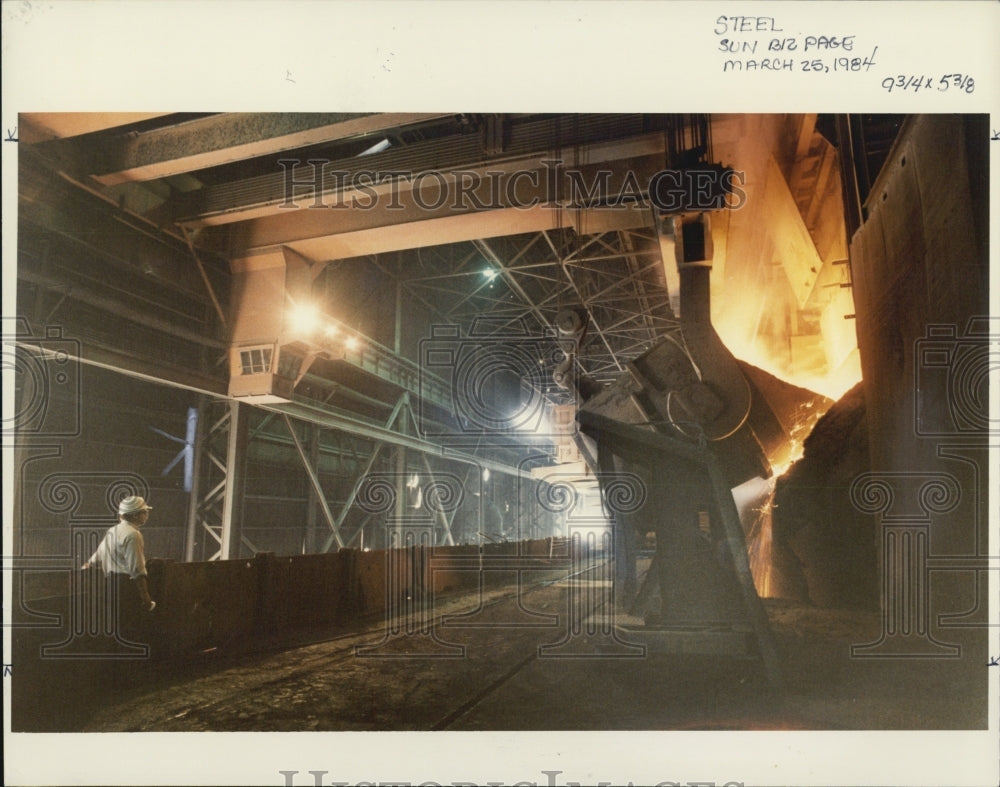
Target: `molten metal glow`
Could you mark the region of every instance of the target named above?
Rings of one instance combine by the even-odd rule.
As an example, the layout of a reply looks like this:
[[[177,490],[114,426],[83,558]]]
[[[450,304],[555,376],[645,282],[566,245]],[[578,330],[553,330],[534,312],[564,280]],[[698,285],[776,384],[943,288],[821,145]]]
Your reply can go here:
[[[732,491],[738,507],[746,538],[750,568],[758,595],[762,598],[771,598],[773,567],[772,515],[774,507],[774,495],[777,479],[790,469],[792,465],[803,456],[804,442],[823,413],[821,409],[804,406],[790,433],[790,453],[785,463],[772,467],[773,473],[769,479],[755,478]]]
[[[773,304],[766,300],[762,291],[758,297],[730,298],[723,306],[714,300],[713,323],[720,337],[736,358],[753,365],[790,384],[822,394],[835,401],[861,380],[861,374],[854,319],[846,319],[853,316],[853,301],[848,290],[842,289],[828,300],[818,319],[787,322],[773,319]],[[804,442],[823,413],[823,407],[802,407],[790,432],[789,455],[779,464],[774,464],[770,480],[756,479],[732,491],[739,507],[746,537],[751,569],[759,596],[768,598],[772,592],[773,555],[772,522],[773,497],[776,479],[788,471],[803,454]]]
[[[804,444],[806,439],[810,434],[818,421],[825,413],[825,408],[802,405],[796,415],[796,420],[789,433],[789,451],[787,459],[783,463],[772,465],[772,473],[775,478],[780,476],[787,472],[795,462],[802,458],[804,451]]]
[[[755,519],[749,535],[749,557],[751,572],[753,576],[758,595],[763,598],[770,597],[773,562],[772,555],[773,551],[772,530],[773,488],[772,482],[771,490],[766,499],[760,506],[754,509]]]
[[[761,598],[770,597],[772,566],[772,541],[771,516],[776,476],[769,479],[754,478],[733,490],[733,495],[739,511],[746,538],[750,567],[757,593]]]
[[[836,368],[830,368],[806,371],[792,363],[778,353],[770,350],[762,341],[751,342],[737,336],[725,335],[720,329],[719,334],[728,348],[736,358],[753,365],[791,384],[814,391],[836,401],[862,379],[858,352],[856,348],[847,353]]]
[[[815,391],[836,401],[862,378],[857,343],[853,300],[848,289],[838,289],[821,310],[811,312],[807,319],[805,312],[790,312],[799,315],[797,319],[776,317],[783,312],[779,304],[767,299],[766,292],[740,292],[739,297],[717,298],[713,300],[712,322],[722,340],[735,357],[768,372],[789,383]]]

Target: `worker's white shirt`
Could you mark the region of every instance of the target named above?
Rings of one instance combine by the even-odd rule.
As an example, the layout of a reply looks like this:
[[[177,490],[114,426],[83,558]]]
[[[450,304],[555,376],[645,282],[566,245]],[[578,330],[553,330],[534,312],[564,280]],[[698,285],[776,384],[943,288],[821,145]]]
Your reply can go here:
[[[107,531],[101,543],[90,559],[90,563],[99,563],[105,574],[127,574],[133,579],[146,574],[143,536],[135,526],[123,520]]]

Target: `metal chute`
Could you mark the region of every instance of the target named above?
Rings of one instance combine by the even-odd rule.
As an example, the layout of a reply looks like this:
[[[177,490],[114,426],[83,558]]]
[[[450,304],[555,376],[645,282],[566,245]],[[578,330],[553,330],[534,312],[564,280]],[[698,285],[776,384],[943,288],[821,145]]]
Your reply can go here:
[[[787,460],[791,443],[791,428],[801,408],[820,404],[824,397],[787,384],[736,359],[718,336],[711,322],[710,281],[712,262],[711,224],[706,213],[673,216],[672,242],[680,288],[680,312],[677,326],[642,355],[626,363],[626,370],[616,381],[596,390],[579,385],[581,441],[593,441],[584,455],[596,456],[597,475],[627,472],[641,478],[646,496],[642,507],[618,515],[612,510],[616,523],[616,577],[627,612],[645,618],[645,632],[656,631],[661,642],[676,640],[680,627],[689,632],[693,627],[731,635],[715,639],[717,648],[731,652],[733,630],[753,633],[771,679],[778,679],[767,622],[750,573],[744,536],[730,490],[753,477],[770,477],[773,468]],[[638,582],[637,558],[647,534],[655,534],[656,549],[644,582]],[[652,602],[658,584],[659,608]],[[704,645],[714,640],[708,636],[697,640]],[[656,224],[662,229],[666,224],[660,216]]]

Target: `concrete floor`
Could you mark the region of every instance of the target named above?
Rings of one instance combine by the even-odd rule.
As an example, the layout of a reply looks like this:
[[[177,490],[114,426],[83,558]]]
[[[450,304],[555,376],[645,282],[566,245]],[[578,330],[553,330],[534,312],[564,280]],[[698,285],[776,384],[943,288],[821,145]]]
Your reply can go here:
[[[721,655],[645,655],[609,638],[605,608],[586,620],[578,637],[566,637],[567,584],[557,583],[524,590],[520,599],[510,590],[488,593],[481,608],[473,595],[436,604],[436,625],[407,633],[403,620],[397,636],[386,637],[376,629],[361,633],[327,631],[303,634],[331,638],[282,651],[232,656],[217,651],[185,663],[123,662],[113,667],[106,687],[69,706],[40,701],[21,716],[22,729],[89,731],[529,730],[980,729],[986,728],[987,660],[983,632],[965,632],[961,659],[859,659],[850,657],[850,646],[878,638],[878,614],[822,609],[772,599],[765,602],[787,683],[782,691],[771,691],[758,662]]]

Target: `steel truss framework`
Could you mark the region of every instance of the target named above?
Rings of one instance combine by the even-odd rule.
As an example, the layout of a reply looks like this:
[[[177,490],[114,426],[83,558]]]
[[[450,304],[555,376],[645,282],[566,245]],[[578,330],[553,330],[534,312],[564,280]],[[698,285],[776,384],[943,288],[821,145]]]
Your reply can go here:
[[[585,308],[589,319],[589,336],[577,355],[578,369],[601,383],[620,374],[624,361],[638,355],[675,325],[655,230],[620,230],[583,237],[568,228],[418,249],[402,254],[365,258],[402,287],[403,296],[421,303],[439,322],[469,327],[483,316],[498,339],[509,331],[526,329],[528,336],[556,336],[555,316],[565,308]],[[415,464],[405,458],[407,446],[419,432],[408,394],[403,392],[375,433],[360,420],[355,424],[349,417],[332,429],[316,422],[303,429],[303,413],[267,412],[250,431],[248,406],[233,403],[206,405],[201,420],[196,477],[188,521],[187,560],[195,559],[197,537],[204,537],[211,550],[202,548],[204,560],[236,558],[243,546],[255,552],[258,548],[239,528],[235,518],[245,505],[240,452],[245,456],[250,440],[291,443],[308,480],[309,497],[301,549],[308,552],[363,545],[365,529],[373,517],[369,514],[359,517],[358,494],[373,471],[389,463],[403,474]],[[321,431],[352,442],[354,461],[350,489],[342,499],[332,500],[320,480],[319,465]],[[436,522],[441,543],[455,543],[451,520],[444,514]],[[572,402],[573,396],[550,383],[543,392],[554,403]],[[410,454],[420,457],[417,465],[433,480],[435,472],[421,447]],[[487,459],[475,450],[461,460],[470,463]],[[360,366],[382,378],[385,364],[371,369]],[[479,449],[491,447],[489,436],[479,439]],[[327,267],[335,276],[336,264]],[[406,495],[401,486],[395,494]]]
[[[188,562],[196,559],[196,546],[201,545],[201,559],[212,560],[226,559],[239,555],[241,541],[252,551],[258,551],[252,543],[243,539],[239,526],[244,493],[246,450],[249,440],[249,415],[247,406],[236,402],[202,402],[199,407],[195,446],[192,486],[189,505],[185,557]]]
[[[370,261],[400,282],[407,296],[426,306],[440,322],[470,326],[477,318],[488,317],[490,329],[498,335],[523,325],[531,336],[555,335],[555,316],[564,308],[586,308],[589,318],[589,337],[576,358],[582,370],[598,381],[607,382],[623,370],[623,361],[639,354],[677,323],[671,309],[660,252],[653,229],[620,230],[581,237],[567,228],[418,249],[391,260],[371,256]]]
[[[550,533],[554,518],[531,503],[537,483],[526,470],[489,459],[487,450],[482,453],[452,450],[444,460],[441,449],[411,441],[418,424],[407,393],[402,393],[383,425],[384,435],[376,438],[359,428],[325,428],[278,411],[267,412],[241,403],[205,399],[198,408],[198,423],[185,554],[186,561],[238,559],[244,548],[252,555],[262,550],[242,527],[249,501],[267,499],[266,495],[246,491],[248,458],[263,462],[277,450],[286,462],[293,451],[308,480],[300,542],[301,553],[325,552],[346,547],[361,548],[390,542],[389,530],[384,534],[373,526],[413,522],[406,501],[415,499],[438,545],[453,545],[462,540],[499,540],[516,531],[522,538]],[[504,498],[507,510],[530,512],[525,524],[504,528],[489,518],[495,507],[492,497]],[[396,503],[385,510],[371,507],[386,492]],[[282,488],[284,499],[300,494],[300,485],[293,483],[293,489]],[[463,500],[464,505],[437,505],[436,499]],[[458,532],[458,517],[471,518],[473,524],[463,523],[464,536]],[[490,484],[490,468],[501,470]],[[374,479],[379,486],[373,490],[364,488]],[[280,480],[270,479],[271,486],[280,486]]]

